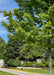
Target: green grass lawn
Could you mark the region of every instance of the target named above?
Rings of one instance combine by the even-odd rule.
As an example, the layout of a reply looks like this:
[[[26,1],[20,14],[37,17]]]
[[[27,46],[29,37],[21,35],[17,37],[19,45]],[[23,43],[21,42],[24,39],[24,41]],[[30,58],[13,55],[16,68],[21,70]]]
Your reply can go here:
[[[1,71],[0,71],[0,75],[16,75],[14,74],[9,73]]]
[[[26,71],[31,72],[44,74],[48,74],[48,70],[46,69],[23,69],[23,71]],[[52,75],[54,75],[54,68],[52,71]]]

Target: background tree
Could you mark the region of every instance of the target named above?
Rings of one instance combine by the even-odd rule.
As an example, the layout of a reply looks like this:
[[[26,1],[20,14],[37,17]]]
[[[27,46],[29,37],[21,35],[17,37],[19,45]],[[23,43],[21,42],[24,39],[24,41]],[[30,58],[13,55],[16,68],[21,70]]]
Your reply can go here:
[[[2,59],[3,58],[4,60],[4,55],[6,52],[6,44],[4,40],[0,37],[0,59]]]
[[[19,58],[20,54],[20,50],[22,50],[22,47],[24,43],[22,40],[18,41],[12,38],[10,38],[7,44],[6,49],[6,55],[5,53],[6,60],[4,61],[8,61],[10,59],[14,59]]]
[[[23,58],[25,59],[23,60],[30,61],[36,61],[37,58],[41,58],[39,59],[43,58],[43,53],[42,52],[44,51],[40,50],[41,49],[37,47],[36,44],[32,44],[31,42],[31,44],[25,43],[23,46],[23,48],[20,52],[21,57],[20,55],[21,60]]]

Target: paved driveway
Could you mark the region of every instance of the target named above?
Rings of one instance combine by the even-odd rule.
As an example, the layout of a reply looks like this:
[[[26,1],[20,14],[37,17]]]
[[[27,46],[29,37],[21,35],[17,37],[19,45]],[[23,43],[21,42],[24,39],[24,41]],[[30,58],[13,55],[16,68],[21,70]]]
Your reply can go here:
[[[12,73],[18,75],[43,75],[41,74],[37,74],[24,72],[20,71],[12,70],[4,68],[0,68],[0,72],[1,71]]]

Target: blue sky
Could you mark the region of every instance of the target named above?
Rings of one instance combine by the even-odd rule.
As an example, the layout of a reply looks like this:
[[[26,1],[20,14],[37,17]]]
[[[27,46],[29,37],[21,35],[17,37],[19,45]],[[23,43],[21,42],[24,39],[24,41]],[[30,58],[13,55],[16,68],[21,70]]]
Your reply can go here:
[[[7,10],[5,11],[14,10],[12,9],[17,8],[17,3],[13,0],[0,0],[0,11]],[[4,15],[1,13],[0,14],[0,37],[2,37],[5,41],[6,43],[8,40],[7,35],[8,33],[6,29],[2,26],[1,22],[2,20],[6,21],[6,18],[2,16]]]

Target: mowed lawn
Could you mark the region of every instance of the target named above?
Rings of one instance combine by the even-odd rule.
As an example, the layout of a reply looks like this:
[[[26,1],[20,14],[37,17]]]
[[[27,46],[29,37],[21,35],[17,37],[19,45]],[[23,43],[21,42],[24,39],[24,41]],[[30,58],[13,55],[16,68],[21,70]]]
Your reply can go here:
[[[46,74],[48,75],[48,70],[46,69],[23,69],[22,71],[34,72],[35,73]],[[52,75],[54,75],[54,68],[52,71]],[[19,69],[18,68],[18,70],[19,70]]]
[[[0,75],[16,75],[14,74],[9,73],[1,71],[0,71]]]

